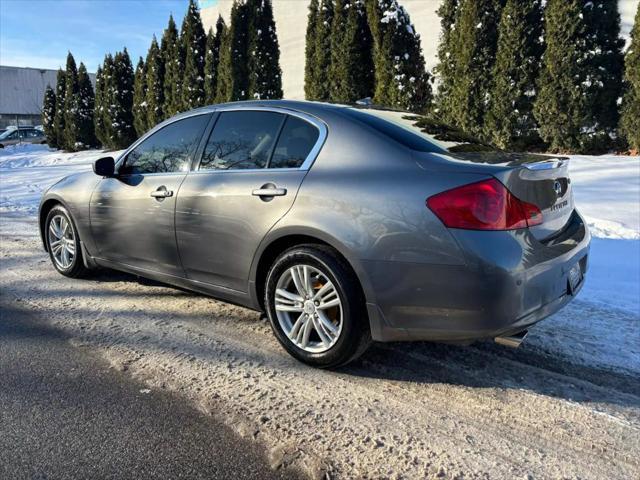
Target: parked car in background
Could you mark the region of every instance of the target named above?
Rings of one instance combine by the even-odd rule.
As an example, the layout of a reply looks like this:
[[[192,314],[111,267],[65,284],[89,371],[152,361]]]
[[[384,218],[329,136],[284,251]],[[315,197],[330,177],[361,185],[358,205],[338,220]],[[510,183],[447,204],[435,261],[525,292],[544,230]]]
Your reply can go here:
[[[0,134],[0,148],[3,148],[7,146],[23,143],[36,144],[46,144],[46,137],[42,129],[37,127],[20,127],[16,128],[7,129],[4,133]]]
[[[403,112],[306,102],[258,101],[216,105],[180,114],[155,127],[116,159],[106,157],[95,161],[94,172],[75,174],[52,186],[43,196],[39,216],[41,235],[54,267],[63,275],[76,278],[96,266],[114,268],[200,292],[267,313],[275,335],[289,354],[313,366],[332,367],[352,361],[373,341],[423,340],[465,343],[486,338],[517,347],[529,327],[569,303],[583,286],[590,241],[589,229],[575,207],[566,159],[537,155],[504,153],[429,119]]]

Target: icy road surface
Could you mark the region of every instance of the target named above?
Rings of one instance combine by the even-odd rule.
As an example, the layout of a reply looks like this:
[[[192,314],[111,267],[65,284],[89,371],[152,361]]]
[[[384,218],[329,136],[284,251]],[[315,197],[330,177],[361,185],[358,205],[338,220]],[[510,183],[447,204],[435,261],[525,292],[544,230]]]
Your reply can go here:
[[[17,302],[73,336],[75,343],[92,347],[117,367],[145,381],[149,389],[176,389],[201,409],[223,419],[243,435],[264,444],[270,450],[272,466],[293,465],[315,477],[452,478],[635,478],[640,470],[640,238],[640,157],[574,157],[571,169],[577,204],[590,221],[595,235],[587,283],[576,301],[535,328],[523,347],[514,351],[484,341],[469,348],[422,343],[377,345],[350,367],[334,372],[314,370],[301,365],[285,354],[258,313],[107,270],[88,280],[71,280],[56,274],[40,244],[34,215],[40,193],[51,182],[73,171],[84,170],[101,153],[63,154],[33,147],[0,153],[0,292],[8,301]]]

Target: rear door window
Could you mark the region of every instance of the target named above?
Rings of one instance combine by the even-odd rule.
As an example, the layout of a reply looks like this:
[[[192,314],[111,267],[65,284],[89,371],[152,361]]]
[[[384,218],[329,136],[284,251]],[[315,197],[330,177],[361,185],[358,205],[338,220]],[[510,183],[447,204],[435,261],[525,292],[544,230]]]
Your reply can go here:
[[[306,121],[294,116],[288,116],[285,124],[279,138],[272,158],[269,164],[269,168],[299,168],[303,163],[313,148],[317,141],[319,136],[319,130],[314,126]]]
[[[278,134],[285,119],[285,115],[276,112],[258,111],[232,111],[221,113],[205,147],[200,164],[199,170],[232,170],[261,169],[266,167],[268,162],[271,157]]]

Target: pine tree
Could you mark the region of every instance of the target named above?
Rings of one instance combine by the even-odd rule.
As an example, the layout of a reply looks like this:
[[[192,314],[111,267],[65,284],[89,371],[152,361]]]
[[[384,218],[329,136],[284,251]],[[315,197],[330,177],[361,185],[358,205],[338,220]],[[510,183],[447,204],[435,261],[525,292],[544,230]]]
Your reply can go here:
[[[305,82],[304,84],[305,98],[309,100],[315,100],[314,94],[315,84],[317,81],[317,70],[315,62],[316,46],[316,33],[318,28],[318,24],[320,20],[319,15],[319,0],[311,0],[308,9],[308,16],[305,43]]]
[[[182,24],[180,39],[185,58],[184,69],[182,80],[182,99],[181,106],[183,111],[189,110],[204,105],[205,101],[204,82],[204,75],[206,40],[206,35],[202,23],[198,6],[194,0],[189,0],[189,4],[188,9]]]
[[[619,20],[615,1],[605,0],[584,3],[578,0],[548,0],[545,11],[546,49],[543,59],[543,67],[539,81],[539,94],[534,106],[534,112],[539,123],[541,135],[553,151],[589,152],[596,150],[602,151],[610,146],[613,126],[618,115],[616,101],[620,94],[620,58],[621,45],[617,38]]]
[[[56,97],[54,124],[56,143],[58,148],[63,149],[64,147],[65,111],[66,76],[66,73],[61,69],[59,69],[57,74]]]
[[[78,98],[76,107],[78,115],[77,136],[77,142],[79,146],[85,149],[94,147],[97,143],[94,130],[94,121],[95,99],[93,86],[85,65],[81,62],[78,69]]]
[[[631,43],[626,52],[625,59],[625,90],[622,102],[621,132],[626,139],[630,147],[636,154],[640,154],[640,4],[635,17],[635,22],[631,34]]]
[[[134,73],[134,83],[133,106],[134,127],[138,136],[139,137],[147,131],[147,102],[146,93],[147,95],[146,76],[147,76],[145,63],[142,57],[140,57]]]
[[[488,109],[492,83],[492,72],[495,61],[498,34],[497,26],[504,0],[461,0],[453,40],[453,60],[454,68],[448,102],[440,106],[445,108],[444,117],[466,132],[480,136],[483,134],[484,116]]]
[[[66,77],[65,84],[64,107],[64,125],[62,145],[66,150],[73,151],[77,150],[78,128],[77,96],[79,91],[77,67],[73,55],[69,52],[67,58],[65,75]]]
[[[426,70],[424,57],[421,50],[420,37],[415,31],[408,14],[404,8],[398,4],[398,0],[380,0],[368,4],[368,15],[374,40],[375,82],[375,91],[374,98],[376,103],[396,108],[417,112],[424,112],[430,107],[432,96],[430,77]]]
[[[450,104],[451,96],[450,96],[455,78],[455,32],[456,24],[459,8],[460,0],[445,0],[441,3],[437,12],[440,17],[441,30],[437,56],[438,56],[438,63],[434,70],[439,80],[438,94],[436,100],[438,111],[446,117],[452,109]]]
[[[282,84],[282,73],[279,62],[280,52],[275,22],[273,16],[273,10],[271,0],[248,0],[247,4],[250,18],[248,41],[248,98],[259,99],[281,99],[283,95]]]
[[[47,86],[45,92],[42,111],[43,127],[49,148],[58,148],[56,136],[55,123],[56,94],[49,84]]]
[[[539,144],[540,140],[537,132],[538,126],[533,114],[533,105],[536,93],[536,83],[543,51],[542,28],[542,6],[540,0],[507,0],[501,16],[496,61],[493,71],[494,84],[492,89],[490,109],[486,116],[485,122],[486,136],[501,148],[506,148],[523,150],[529,146]]]
[[[336,0],[332,26],[331,63],[330,71],[331,81],[331,100],[335,102],[348,103],[367,97],[372,97],[374,92],[373,41],[366,14],[363,0]]]
[[[182,95],[181,88],[183,77],[184,54],[175,22],[170,14],[168,25],[164,32],[161,44],[161,50],[165,68],[164,82],[164,101],[162,107],[163,118],[168,118],[180,112],[182,108]]]
[[[331,86],[330,75],[332,56],[331,45],[332,39],[331,35],[334,13],[334,5],[333,0],[320,0],[317,26],[314,39],[315,47],[314,57],[315,79],[312,85],[310,99],[321,101],[328,101],[331,97]]]
[[[215,103],[217,91],[218,75],[218,69],[220,58],[221,43],[225,34],[226,26],[222,16],[218,16],[215,33],[211,28],[207,37],[207,41],[205,61],[205,96],[207,104]]]
[[[249,10],[244,0],[234,0],[230,17],[230,24],[221,49],[218,80],[217,103],[231,101],[246,100],[248,96],[248,54]]]
[[[108,95],[110,103],[108,110],[108,120],[111,126],[110,139],[110,147],[115,148],[126,148],[136,139],[135,130],[133,124],[133,93],[134,73],[132,64],[126,48],[122,52],[118,52],[114,57],[112,79],[109,83],[110,86]]]
[[[146,69],[146,130],[153,128],[165,118],[164,110],[166,102],[164,96],[166,92],[164,88],[165,78],[166,73],[165,66],[165,61],[154,35],[145,61]]]
[[[94,113],[94,132],[98,142],[102,145],[106,145],[105,140],[106,136],[104,130],[104,117],[103,108],[104,102],[103,98],[104,84],[105,81],[103,75],[102,65],[99,65],[96,72],[95,100]]]
[[[583,4],[582,11],[586,26],[586,42],[587,52],[583,64],[587,66],[586,79],[589,115],[586,126],[587,136],[584,143],[584,149],[592,151],[605,151],[612,147],[616,136],[619,119],[618,100],[622,94],[622,79],[624,67],[624,57],[622,51],[625,42],[620,36],[620,17],[618,9],[618,0],[595,0]]]

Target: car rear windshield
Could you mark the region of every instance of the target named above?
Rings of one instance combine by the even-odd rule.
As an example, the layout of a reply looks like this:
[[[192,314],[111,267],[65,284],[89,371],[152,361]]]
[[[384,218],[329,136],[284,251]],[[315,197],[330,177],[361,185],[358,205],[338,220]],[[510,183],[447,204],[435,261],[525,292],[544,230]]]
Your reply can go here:
[[[412,150],[423,152],[445,153],[495,151],[495,147],[481,141],[474,137],[429,116],[399,111],[374,109],[345,108],[344,112],[351,118],[361,122],[407,147]]]

